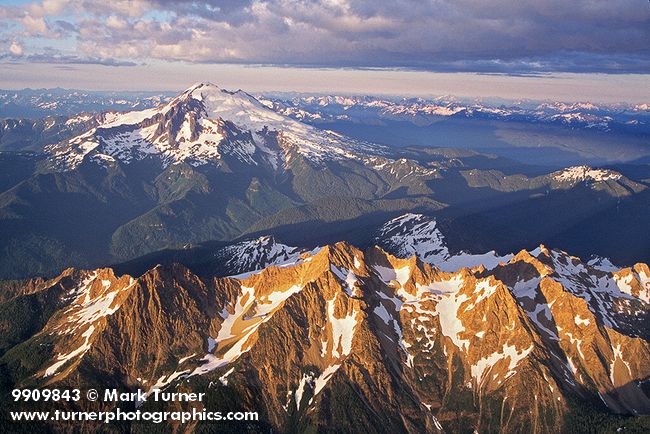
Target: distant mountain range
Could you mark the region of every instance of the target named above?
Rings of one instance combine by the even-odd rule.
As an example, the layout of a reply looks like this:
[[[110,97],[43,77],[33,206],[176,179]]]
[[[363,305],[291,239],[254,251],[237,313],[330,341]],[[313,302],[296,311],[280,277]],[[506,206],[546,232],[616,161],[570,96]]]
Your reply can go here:
[[[270,94],[255,96],[264,104],[286,115],[304,121],[358,120],[369,116],[395,120],[406,120],[421,124],[435,122],[438,118],[451,117],[470,117],[558,124],[576,128],[583,128],[610,131],[618,129],[640,133],[650,133],[650,104],[601,103],[577,102],[571,103],[527,100],[509,101],[491,101],[487,99],[464,99],[451,96],[443,96],[431,99],[417,98],[392,98],[369,96],[339,95]],[[22,90],[0,90],[0,119],[17,118],[37,118],[64,116],[72,116],[86,112],[120,111],[139,110],[155,107],[172,99],[175,94],[167,92],[109,92],[55,89],[26,89]]]
[[[307,121],[321,122],[364,119],[370,117],[389,120],[404,120],[420,124],[429,124],[444,118],[455,117],[503,120],[562,125],[574,128],[594,129],[604,131],[620,130],[646,134],[650,133],[650,104],[596,104],[585,102],[570,103],[552,102],[518,101],[496,104],[479,100],[465,101],[452,97],[441,97],[429,100],[420,98],[406,98],[399,100],[365,96],[349,96],[329,95],[327,96],[310,96],[263,98],[264,103],[278,111],[290,116]]]
[[[280,97],[264,99],[266,104],[278,111],[300,120],[360,139],[394,146],[453,147],[493,154],[530,165],[546,166],[554,169],[574,165],[596,165],[624,163],[643,164],[650,162],[650,140],[648,105],[597,105],[589,103],[571,103],[520,101],[492,103],[479,100],[465,101],[450,97],[442,97],[431,100],[412,98],[396,100],[373,97],[318,96]]]
[[[86,112],[120,111],[137,110],[154,107],[170,100],[173,94],[156,92],[109,92],[74,90],[57,88],[50,89],[0,90],[0,119],[7,118],[23,118],[36,119],[48,117],[74,116]]]
[[[647,172],[633,170],[630,178],[615,170],[578,166],[551,172],[491,155],[443,148],[393,147],[370,143],[296,121],[273,110],[243,91],[230,92],[202,82],[158,107],[138,111],[78,116],[65,122],[76,134],[30,152],[8,152],[0,154],[0,276],[12,278],[56,274],[69,266],[91,267],[127,261],[162,249],[214,241],[229,243],[259,235],[273,235],[294,246],[311,246],[344,240],[370,247],[374,229],[391,218],[413,211],[436,216],[441,224],[454,226],[448,241],[458,250],[510,252],[541,243],[557,246],[584,256],[600,255],[623,265],[650,258],[650,235],[646,229],[650,197]]]

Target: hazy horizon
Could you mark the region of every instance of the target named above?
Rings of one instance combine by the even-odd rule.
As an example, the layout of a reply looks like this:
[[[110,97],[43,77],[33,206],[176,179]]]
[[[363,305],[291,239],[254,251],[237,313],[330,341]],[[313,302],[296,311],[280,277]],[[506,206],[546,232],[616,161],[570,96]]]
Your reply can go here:
[[[554,73],[534,75],[517,75],[470,73],[439,73],[427,71],[376,69],[305,68],[249,65],[152,65],[119,68],[101,65],[41,65],[37,68],[27,63],[3,64],[4,73],[0,78],[0,88],[7,90],[64,88],[75,90],[129,92],[133,91],[180,92],[197,82],[207,81],[229,90],[242,89],[251,92],[331,93],[356,95],[436,97],[442,95],[450,95],[461,98],[549,100],[567,102],[585,101],[603,103],[620,103],[637,104],[650,102],[650,75],[636,74],[596,74]]]
[[[198,81],[211,81],[225,88],[240,88],[253,92],[285,91],[383,95],[428,96],[451,94],[461,97],[640,103],[650,103],[650,3],[630,0],[520,1],[498,0],[489,4],[468,0],[411,1],[323,0],[308,2],[289,0],[239,0],[219,1],[121,0],[110,2],[95,0],[5,0],[0,8],[0,87],[9,89],[62,87],[95,90],[136,90],[179,91]]]

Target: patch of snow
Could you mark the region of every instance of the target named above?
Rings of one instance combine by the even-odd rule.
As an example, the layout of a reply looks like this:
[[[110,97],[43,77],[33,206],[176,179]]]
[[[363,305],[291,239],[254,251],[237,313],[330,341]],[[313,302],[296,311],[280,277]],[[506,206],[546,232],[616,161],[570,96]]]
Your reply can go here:
[[[82,357],[91,347],[90,343],[90,339],[95,329],[94,325],[89,325],[85,332],[80,336],[85,340],[79,347],[72,351],[68,353],[64,354],[59,354],[57,357],[57,361],[45,370],[44,377],[51,376],[58,372],[61,367],[66,363],[76,358]]]
[[[620,271],[620,267],[614,265],[609,258],[595,257],[587,262],[587,265],[591,266],[591,267],[601,271],[608,272],[615,272]]]
[[[340,367],[340,364],[334,364],[327,367],[315,381],[314,396],[315,396],[324,388],[327,383]]]
[[[331,263],[331,271],[341,280],[347,284],[343,287],[348,296],[361,296],[359,289],[355,286],[358,280],[355,274],[350,270],[340,269]]]
[[[479,360],[476,364],[471,366],[471,374],[476,379],[476,383],[480,385],[484,375],[488,372],[501,360],[510,360],[507,366],[507,371],[504,377],[507,378],[513,374],[518,363],[529,355],[533,348],[532,344],[529,348],[518,351],[515,346],[506,344],[504,344],[501,352],[496,352]]]
[[[589,180],[597,182],[601,182],[609,180],[617,180],[622,178],[621,174],[614,171],[602,169],[593,169],[587,166],[573,166],[554,173],[551,175],[554,180],[561,182],[581,182]]]
[[[196,355],[196,353],[194,353],[190,355],[182,358],[178,360],[178,365],[180,365],[186,361],[190,359]]]
[[[223,386],[227,386],[228,384],[228,376],[234,372],[235,368],[233,367],[232,366],[229,370],[220,377],[219,376],[219,380]]]
[[[294,396],[295,396],[296,407],[299,411],[303,395],[305,391],[306,384],[312,384],[314,379],[313,378],[313,374],[304,374],[299,384],[299,386]]]
[[[374,309],[374,313],[380,317],[384,323],[388,325],[391,320],[393,319],[386,309],[382,303],[381,303]]]
[[[359,312],[352,309],[352,312],[341,318],[337,318],[335,315],[335,306],[336,296],[327,302],[327,310],[328,320],[332,329],[332,345],[333,345],[331,353],[334,357],[338,358],[349,355],[351,350],[354,335],[354,331],[358,323],[358,316]],[[341,348],[341,352],[339,352],[339,348]]]
[[[463,268],[473,268],[482,265],[488,270],[496,268],[499,264],[507,262],[513,258],[514,254],[509,254],[501,256],[494,251],[492,251],[482,254],[472,254],[463,252],[449,257],[448,259],[437,264],[431,264],[446,272],[454,272]]]
[[[276,291],[265,297],[256,298],[254,288],[241,285],[241,292],[238,296],[231,313],[227,306],[220,314],[224,319],[215,342],[216,349],[214,354],[208,352],[201,360],[204,364],[196,368],[190,375],[202,375],[215,369],[233,362],[250,349],[249,341],[251,337],[260,326],[271,318],[273,314],[286,299],[302,290],[302,285],[295,285],[283,291]],[[234,338],[234,341],[225,352],[219,355],[221,343],[230,343]]]

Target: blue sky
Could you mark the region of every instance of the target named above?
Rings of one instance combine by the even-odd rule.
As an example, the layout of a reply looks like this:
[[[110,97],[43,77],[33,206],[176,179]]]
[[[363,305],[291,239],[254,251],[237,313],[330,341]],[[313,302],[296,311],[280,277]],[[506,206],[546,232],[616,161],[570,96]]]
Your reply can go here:
[[[496,81],[483,74],[501,74],[512,78],[511,83],[531,83],[526,78],[546,80],[581,74],[588,82],[633,86],[644,83],[650,72],[650,2],[643,0],[254,0],[41,0],[35,1],[9,0],[0,2],[0,60],[5,66],[0,85],[7,88],[22,85],[21,70],[36,83],[47,84],[48,75],[54,85],[61,81],[56,72],[66,70],[87,87],[104,88],[107,80],[119,88],[119,77],[134,77],[147,71],[154,76],[146,82],[149,87],[163,88],[177,85],[175,81],[166,79],[166,74],[178,75],[185,71],[193,78],[204,71],[217,76],[223,71],[231,71],[234,66],[250,71],[251,65],[264,65],[248,87],[277,81],[277,67],[302,71],[303,77],[317,80],[314,71],[337,70],[339,79],[345,71],[364,71],[371,81],[383,75],[417,71],[429,75],[457,73],[458,82],[471,80],[491,86]],[[103,78],[93,83],[88,74],[100,70]],[[518,94],[506,85],[493,92]],[[566,99],[581,97],[567,92]],[[68,68],[53,69],[54,64]]]

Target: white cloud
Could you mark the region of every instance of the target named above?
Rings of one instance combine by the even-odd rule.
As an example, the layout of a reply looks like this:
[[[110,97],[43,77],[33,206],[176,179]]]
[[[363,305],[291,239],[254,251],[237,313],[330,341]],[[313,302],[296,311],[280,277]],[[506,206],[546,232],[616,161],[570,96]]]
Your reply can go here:
[[[54,16],[60,14],[70,2],[70,0],[45,0],[41,3],[34,3],[27,6],[27,9],[32,17],[39,17]]]
[[[9,51],[13,56],[22,56],[23,54],[23,48],[21,44],[15,41],[14,41],[10,44]]]
[[[121,30],[128,28],[128,22],[124,19],[120,17],[114,15],[110,15],[106,21],[106,26],[112,29]]]
[[[30,35],[43,35],[47,34],[49,29],[47,23],[43,17],[35,17],[31,15],[27,14],[20,20],[20,22]]]

